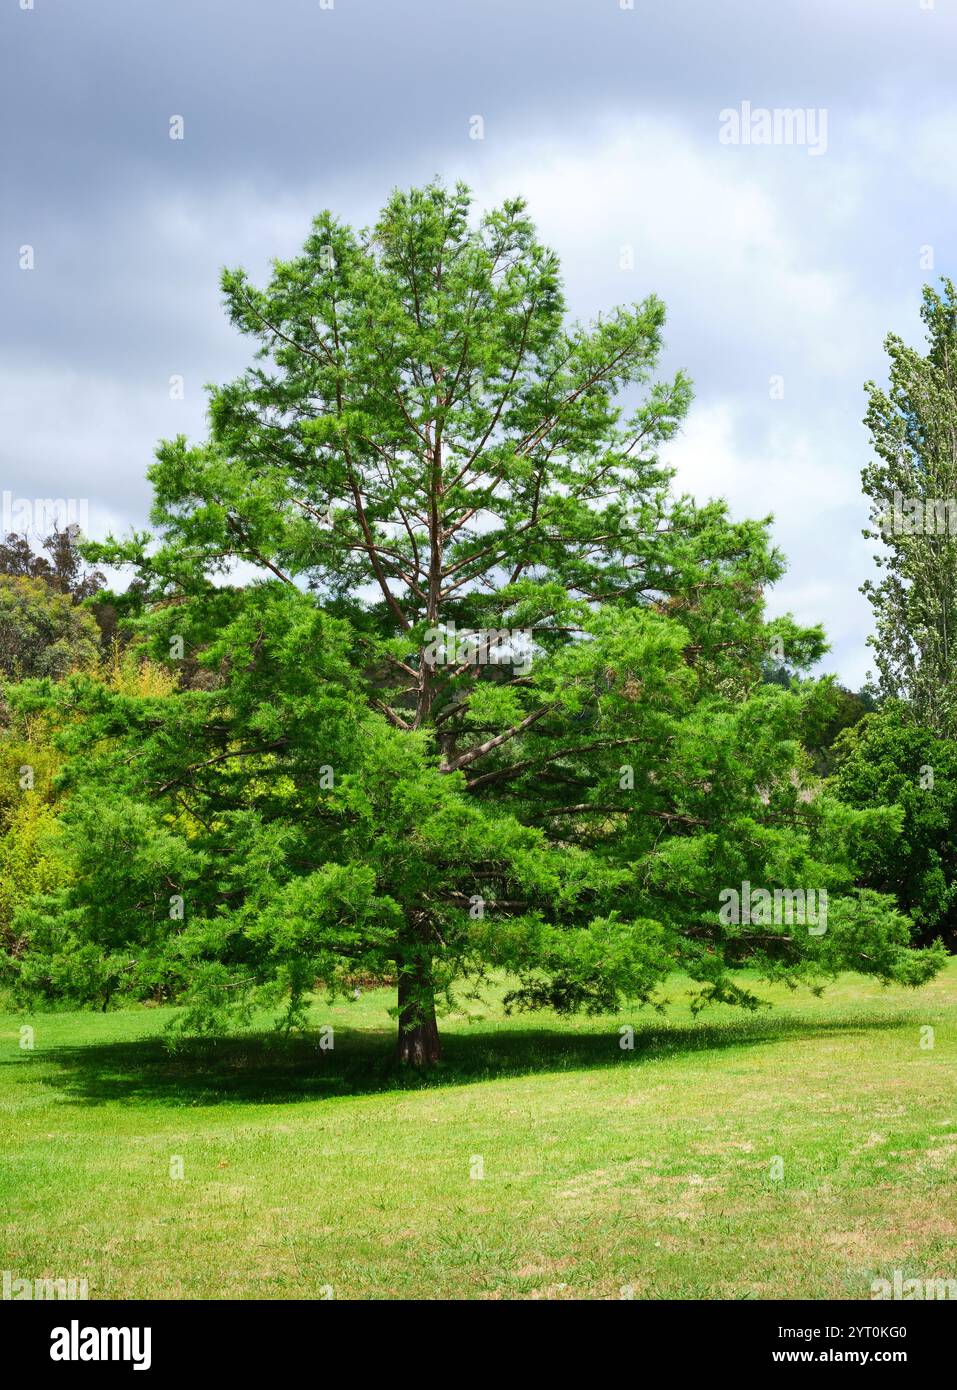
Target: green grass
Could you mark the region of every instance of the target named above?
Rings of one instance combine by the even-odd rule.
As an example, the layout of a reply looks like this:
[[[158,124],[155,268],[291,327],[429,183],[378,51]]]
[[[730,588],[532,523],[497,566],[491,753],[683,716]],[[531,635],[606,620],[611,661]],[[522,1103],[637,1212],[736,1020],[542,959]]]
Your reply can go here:
[[[329,1285],[337,1298],[619,1298],[629,1288],[636,1298],[867,1298],[874,1277],[957,1278],[957,960],[936,981],[915,993],[843,976],[823,997],[758,987],[777,1007],[752,1017],[721,1007],[693,1021],[675,983],[675,1004],[664,1018],[638,1010],[603,1019],[504,1018],[496,1004],[443,1020],[447,1062],[427,1079],[396,1072],[391,1063],[390,994],[380,991],[332,1008],[317,1000],[312,1019],[335,1026],[335,1050],[318,1051],[318,1034],[285,1042],[265,1031],[169,1056],[160,1041],[166,1011],[145,1008],[105,1014],[0,1015],[0,1266],[19,1278],[86,1276],[91,1298],[319,1297]],[[33,1051],[19,1048],[19,1029],[26,1021],[36,1029]],[[635,1051],[620,1049],[618,1027],[635,1025]],[[933,1050],[919,1047],[925,1025],[936,1030]],[[184,1178],[169,1177],[172,1157],[183,1159]],[[484,1161],[484,1178],[469,1177],[475,1155]],[[784,1161],[781,1181],[770,1177],[775,1155]]]

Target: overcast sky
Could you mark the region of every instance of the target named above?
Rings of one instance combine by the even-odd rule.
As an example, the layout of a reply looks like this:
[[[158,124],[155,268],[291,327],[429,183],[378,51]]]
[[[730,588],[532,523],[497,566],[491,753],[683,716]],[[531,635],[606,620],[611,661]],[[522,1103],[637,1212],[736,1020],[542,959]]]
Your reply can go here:
[[[242,265],[261,278],[271,257],[295,253],[321,207],[364,225],[391,190],[439,175],[470,181],[483,206],[519,191],[563,263],[571,311],[582,317],[656,291],[669,306],[665,370],[683,365],[695,379],[696,399],[682,435],[668,450],[681,487],[701,498],[727,496],[736,516],[771,514],[790,572],[771,597],[771,609],[826,624],[834,649],[826,665],[856,687],[868,671],[869,606],[857,590],[871,570],[859,473],[868,456],[863,381],[886,376],[882,339],[890,328],[918,342],[920,285],[955,271],[953,238],[957,177],[957,0],[633,0],[478,0],[179,0],[31,0],[4,0],[0,16],[0,102],[3,106],[0,196],[0,493],[87,500],[90,534],[144,525],[150,501],[145,473],[158,437],[204,434],[204,382],[228,379],[248,362],[249,347],[224,320],[217,281],[222,265]],[[730,143],[727,110],[810,110],[805,143]],[[170,400],[172,375],[184,377],[184,399]],[[171,117],[182,117],[184,139],[170,140]]]

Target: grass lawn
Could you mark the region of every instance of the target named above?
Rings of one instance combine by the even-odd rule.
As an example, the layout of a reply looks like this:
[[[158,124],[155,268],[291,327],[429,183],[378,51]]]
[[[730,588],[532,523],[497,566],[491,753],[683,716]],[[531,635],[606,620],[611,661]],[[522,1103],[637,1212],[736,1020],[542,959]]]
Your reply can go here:
[[[495,1001],[443,1021],[447,1062],[427,1079],[397,1073],[391,1063],[391,993],[369,992],[355,1003],[314,1006],[315,1034],[286,1042],[265,1031],[168,1055],[161,1041],[165,1010],[0,1016],[0,1263],[15,1278],[86,1276],[91,1298],[317,1298],[489,1298],[641,1298],[867,1298],[874,1278],[957,1278],[957,966],[955,959],[935,982],[915,993],[844,976],[821,997],[758,987],[777,1007],[752,1017],[722,1006],[693,1021],[676,980],[666,1017],[637,1010],[602,1019],[505,1018]],[[334,1024],[335,1049],[319,1050],[319,1026]],[[634,1051],[618,1046],[622,1024],[635,1026]],[[18,1045],[24,1022],[36,1030],[33,1051]],[[934,1047],[920,1047],[925,1026],[934,1028]]]

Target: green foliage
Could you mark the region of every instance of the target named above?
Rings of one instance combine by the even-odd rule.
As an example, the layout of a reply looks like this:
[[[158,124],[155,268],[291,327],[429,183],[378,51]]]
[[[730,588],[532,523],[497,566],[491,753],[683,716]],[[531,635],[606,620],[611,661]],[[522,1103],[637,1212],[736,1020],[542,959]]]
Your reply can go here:
[[[882,805],[898,808],[898,825],[891,834],[878,836],[862,847],[860,866],[861,883],[893,895],[918,928],[920,941],[929,942],[940,937],[953,949],[957,932],[957,742],[935,736],[931,730],[914,725],[896,705],[883,713],[871,715],[841,736],[835,748],[837,767],[831,783],[838,798],[855,807]]]
[[[55,825],[55,812],[36,793],[26,792],[0,837],[0,940],[5,951],[16,952],[21,944],[13,930],[13,919],[16,908],[33,895],[52,891],[57,886],[60,867],[49,849]]]
[[[54,779],[60,764],[48,718],[42,716],[16,720],[5,710],[6,726],[0,735],[0,951],[5,958],[15,961],[22,953],[25,944],[12,925],[17,909],[34,894],[50,892],[59,885],[62,866],[54,852],[56,801]]]
[[[48,675],[57,679],[72,669],[92,662],[97,658],[99,633],[95,620],[88,611],[74,606],[69,596],[54,589],[44,579],[0,574],[0,673],[10,679]]]

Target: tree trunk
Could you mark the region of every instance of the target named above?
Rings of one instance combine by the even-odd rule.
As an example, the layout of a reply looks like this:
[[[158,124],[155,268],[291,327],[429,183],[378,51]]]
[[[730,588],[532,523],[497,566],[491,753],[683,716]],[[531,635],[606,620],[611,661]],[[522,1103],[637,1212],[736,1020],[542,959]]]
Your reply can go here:
[[[399,1061],[420,1068],[433,1065],[441,1059],[441,1046],[436,1019],[433,988],[427,964],[417,963],[406,967],[400,966],[398,972],[398,1027],[397,1056]]]

